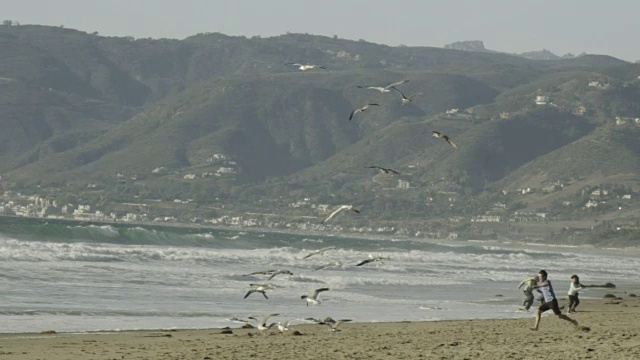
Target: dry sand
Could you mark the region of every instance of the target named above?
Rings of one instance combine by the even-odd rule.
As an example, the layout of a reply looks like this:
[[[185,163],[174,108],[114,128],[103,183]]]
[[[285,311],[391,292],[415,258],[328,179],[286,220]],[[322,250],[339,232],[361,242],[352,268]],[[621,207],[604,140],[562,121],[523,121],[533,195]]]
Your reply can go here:
[[[640,359],[640,298],[626,297],[622,299],[582,300],[578,314],[572,314],[586,329],[578,329],[552,315],[543,317],[539,332],[529,330],[534,323],[532,310],[530,319],[514,320],[453,321],[408,323],[347,323],[340,326],[344,331],[332,333],[328,327],[320,325],[293,325],[289,331],[282,335],[277,329],[263,332],[256,329],[232,329],[233,334],[221,334],[222,329],[162,331],[145,331],[91,334],[55,334],[51,335],[31,334],[0,335],[0,360],[43,359],[51,360],[68,359],[231,359],[407,359]]]

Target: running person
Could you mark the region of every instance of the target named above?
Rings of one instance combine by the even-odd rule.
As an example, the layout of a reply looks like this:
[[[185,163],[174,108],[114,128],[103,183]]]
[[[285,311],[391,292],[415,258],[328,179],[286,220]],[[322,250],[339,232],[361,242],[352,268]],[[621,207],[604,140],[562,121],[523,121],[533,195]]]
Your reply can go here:
[[[578,275],[572,275],[571,279],[570,288],[568,292],[569,304],[567,311],[567,314],[576,312],[576,308],[580,302],[578,295],[579,290],[583,289],[587,286],[581,285]]]
[[[578,322],[563,314],[559,308],[557,299],[553,290],[552,284],[547,278],[547,273],[544,269],[539,272],[539,283],[533,286],[535,288],[539,288],[542,292],[544,297],[545,303],[540,306],[537,311],[536,316],[535,325],[531,330],[537,331],[540,323],[542,313],[546,311],[551,309],[558,318],[571,322],[574,326],[578,327]]]
[[[537,277],[526,279],[519,284],[518,289],[522,288],[524,285],[523,292],[525,297],[523,301],[523,306],[519,309],[528,311],[532,305],[535,299],[533,293],[534,288],[533,287],[537,282]]]

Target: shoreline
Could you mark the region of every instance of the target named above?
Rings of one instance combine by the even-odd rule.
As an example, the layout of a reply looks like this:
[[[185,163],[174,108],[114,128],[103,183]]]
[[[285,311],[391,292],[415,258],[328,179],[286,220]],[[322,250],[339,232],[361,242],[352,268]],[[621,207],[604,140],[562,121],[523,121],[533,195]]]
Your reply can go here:
[[[257,233],[261,232],[275,234],[282,234],[302,236],[317,236],[351,238],[367,240],[409,240],[422,241],[439,244],[463,245],[474,244],[483,244],[524,249],[549,248],[570,250],[575,249],[599,252],[624,252],[631,251],[640,253],[640,246],[614,247],[600,247],[590,244],[581,244],[577,245],[567,244],[556,244],[548,242],[528,242],[520,240],[481,239],[439,239],[412,237],[404,235],[386,234],[371,234],[340,232],[327,232],[279,229],[258,227],[242,227],[207,225],[183,223],[162,223],[134,221],[130,222],[125,222],[94,220],[83,220],[59,218],[54,219],[33,217],[25,217],[0,215],[0,219],[4,218],[13,219],[22,219],[28,221],[40,222],[55,221],[78,224],[147,226],[153,228],[183,229],[200,230],[232,231]]]
[[[310,324],[292,325],[289,330],[282,334],[276,329],[266,330],[232,328],[230,333],[223,333],[226,329],[180,330],[148,330],[90,333],[65,333],[46,335],[36,333],[0,334],[0,359],[24,360],[41,359],[55,360],[68,359],[240,359],[251,358],[290,360],[303,358],[370,359],[413,359],[417,358],[436,359],[527,359],[532,357],[574,359],[640,359],[640,298],[625,297],[621,299],[583,300],[576,314],[569,315],[578,320],[584,328],[576,328],[550,314],[543,316],[538,332],[531,331],[534,313],[530,311],[531,317],[523,319],[481,320],[455,320],[423,322],[345,323],[340,326],[341,332],[331,332],[327,326]]]

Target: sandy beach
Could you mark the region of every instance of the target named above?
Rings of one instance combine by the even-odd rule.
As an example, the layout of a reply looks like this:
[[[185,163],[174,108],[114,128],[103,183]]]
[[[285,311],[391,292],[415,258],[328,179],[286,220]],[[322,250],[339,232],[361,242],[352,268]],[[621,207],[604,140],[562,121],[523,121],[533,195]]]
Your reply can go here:
[[[145,331],[79,334],[22,334],[0,335],[0,359],[20,360],[96,359],[241,359],[253,358],[268,359],[514,359],[640,359],[640,298],[625,296],[619,299],[583,300],[578,313],[571,315],[580,322],[582,329],[578,329],[552,315],[544,315],[538,332],[532,331],[534,311],[530,311],[532,318],[517,320],[484,320],[402,323],[346,323],[341,326],[342,332],[331,332],[326,325],[296,325],[282,335],[277,329],[264,331],[237,328],[231,329],[232,334],[224,334],[224,329]]]

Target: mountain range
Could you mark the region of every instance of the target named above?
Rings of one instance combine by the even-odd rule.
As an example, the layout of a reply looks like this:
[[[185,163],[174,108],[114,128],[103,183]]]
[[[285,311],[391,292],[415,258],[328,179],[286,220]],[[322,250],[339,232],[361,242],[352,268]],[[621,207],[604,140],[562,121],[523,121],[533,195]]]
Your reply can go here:
[[[574,190],[591,186],[625,186],[636,193],[640,184],[640,98],[640,65],[601,55],[584,55],[573,58],[518,56],[495,52],[474,52],[428,47],[393,47],[366,42],[294,33],[268,38],[232,37],[217,33],[198,34],[182,40],[108,37],[57,27],[24,25],[0,26],[0,158],[3,189],[58,189],[77,195],[91,183],[105,190],[104,202],[130,196],[150,199],[193,198],[205,204],[217,201],[239,204],[277,196],[289,200],[310,196],[325,202],[360,201],[376,209],[371,216],[384,216],[387,208],[410,209],[406,216],[445,215],[425,208],[425,200],[442,191],[494,203],[501,194],[560,182]],[[405,94],[423,93],[406,106],[401,104],[399,92],[381,93],[356,86],[383,85],[405,79],[410,81],[397,87]],[[534,210],[547,209],[555,203],[543,195],[504,200]],[[372,165],[391,167],[402,173],[399,177],[383,177],[363,167]],[[430,134],[434,129],[450,135],[459,146],[457,150]],[[327,69],[302,72],[286,63],[314,63]],[[371,102],[381,104],[348,120],[351,110]],[[398,179],[410,183],[406,192],[382,190],[398,187]],[[575,197],[575,192],[553,193],[553,200]],[[453,213],[471,213],[474,209],[460,205]]]

